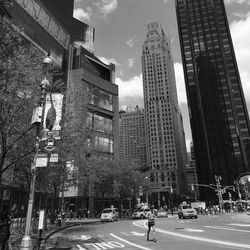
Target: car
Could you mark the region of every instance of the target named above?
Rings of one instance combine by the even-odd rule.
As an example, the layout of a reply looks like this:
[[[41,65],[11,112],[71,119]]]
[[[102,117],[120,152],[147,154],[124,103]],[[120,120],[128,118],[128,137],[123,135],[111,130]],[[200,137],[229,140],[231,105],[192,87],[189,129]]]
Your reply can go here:
[[[196,209],[194,209],[191,205],[186,203],[183,203],[179,205],[178,210],[178,218],[180,219],[184,218],[182,219],[189,218],[195,218],[197,219],[198,217]]]
[[[118,221],[118,218],[119,216],[117,208],[106,208],[102,211],[101,216],[101,222],[108,221]]]
[[[137,219],[143,219],[147,218],[150,211],[150,209],[148,208],[143,208],[139,209],[132,214],[132,218]]]
[[[157,217],[166,217],[164,218],[168,217],[167,211],[165,209],[161,208],[159,209],[158,209],[156,213]]]

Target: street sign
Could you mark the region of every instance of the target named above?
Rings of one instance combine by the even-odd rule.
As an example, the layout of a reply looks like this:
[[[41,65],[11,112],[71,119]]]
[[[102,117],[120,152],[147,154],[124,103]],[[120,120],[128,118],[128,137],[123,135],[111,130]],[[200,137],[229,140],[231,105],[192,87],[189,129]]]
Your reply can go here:
[[[50,151],[54,150],[55,146],[55,139],[53,138],[48,138],[46,142],[45,150]]]
[[[39,215],[38,229],[40,230],[44,228],[44,222],[45,214],[45,210],[40,210]]]
[[[50,155],[50,163],[54,163],[58,162],[58,153],[54,153]]]
[[[38,167],[47,167],[48,159],[48,158],[47,154],[37,154],[36,157],[35,166]]]

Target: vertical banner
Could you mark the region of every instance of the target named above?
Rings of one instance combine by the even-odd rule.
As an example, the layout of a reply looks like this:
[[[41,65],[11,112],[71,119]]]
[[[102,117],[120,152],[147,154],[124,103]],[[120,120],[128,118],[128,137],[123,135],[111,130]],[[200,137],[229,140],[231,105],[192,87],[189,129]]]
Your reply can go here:
[[[55,139],[60,139],[60,132],[61,128],[60,123],[62,116],[63,95],[64,94],[58,93],[48,93],[46,96],[45,106],[44,109],[43,124],[43,128],[42,139],[45,140],[51,137]]]

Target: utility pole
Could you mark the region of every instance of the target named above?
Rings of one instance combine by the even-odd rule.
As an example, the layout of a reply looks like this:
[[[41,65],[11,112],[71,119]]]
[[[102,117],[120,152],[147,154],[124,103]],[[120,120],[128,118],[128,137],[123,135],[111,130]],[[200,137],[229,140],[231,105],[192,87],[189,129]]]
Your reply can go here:
[[[218,195],[219,205],[220,210],[222,213],[222,202],[223,200],[222,195],[222,191],[220,182],[222,178],[221,178],[220,174],[219,176],[215,175],[216,186],[216,190]]]
[[[39,151],[41,136],[41,131],[43,119],[44,110],[46,94],[46,88],[49,84],[49,82],[46,78],[48,71],[52,65],[52,61],[48,55],[43,61],[43,63],[45,71],[45,77],[41,83],[40,88],[41,86],[41,94],[40,99],[39,106],[35,111],[34,121],[32,121],[32,124],[35,124],[37,129],[36,134],[36,146],[35,155],[33,161],[31,165],[31,175],[32,175],[31,179],[28,206],[26,220],[25,234],[21,242],[21,250],[29,250],[33,249],[32,240],[30,234],[32,218],[32,213],[34,200],[35,188],[36,178],[37,174],[36,170],[37,166],[37,160]]]

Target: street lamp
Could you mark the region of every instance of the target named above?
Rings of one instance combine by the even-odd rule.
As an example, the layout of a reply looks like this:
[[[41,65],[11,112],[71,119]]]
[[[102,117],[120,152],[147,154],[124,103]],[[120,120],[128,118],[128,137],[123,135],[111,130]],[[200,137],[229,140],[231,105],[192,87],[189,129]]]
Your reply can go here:
[[[36,126],[37,129],[36,134],[36,142],[35,155],[33,161],[31,165],[31,174],[32,176],[30,185],[29,198],[27,213],[26,219],[25,234],[23,238],[22,239],[21,246],[20,250],[29,250],[33,249],[32,242],[30,235],[31,224],[34,199],[35,188],[36,176],[36,162],[39,150],[39,145],[41,138],[40,131],[41,133],[42,123],[42,118],[44,111],[45,101],[46,91],[46,87],[49,83],[49,82],[46,78],[48,72],[52,65],[52,61],[48,53],[48,55],[43,61],[43,68],[45,73],[45,77],[42,81],[40,85],[41,89],[41,95],[39,103],[39,107],[34,111],[32,119],[32,124]]]
[[[223,178],[219,175],[220,176],[215,175],[216,185],[217,188],[216,189],[217,193],[218,191],[219,206],[221,213],[222,211],[222,201],[223,203],[222,191],[220,182],[222,179]]]

